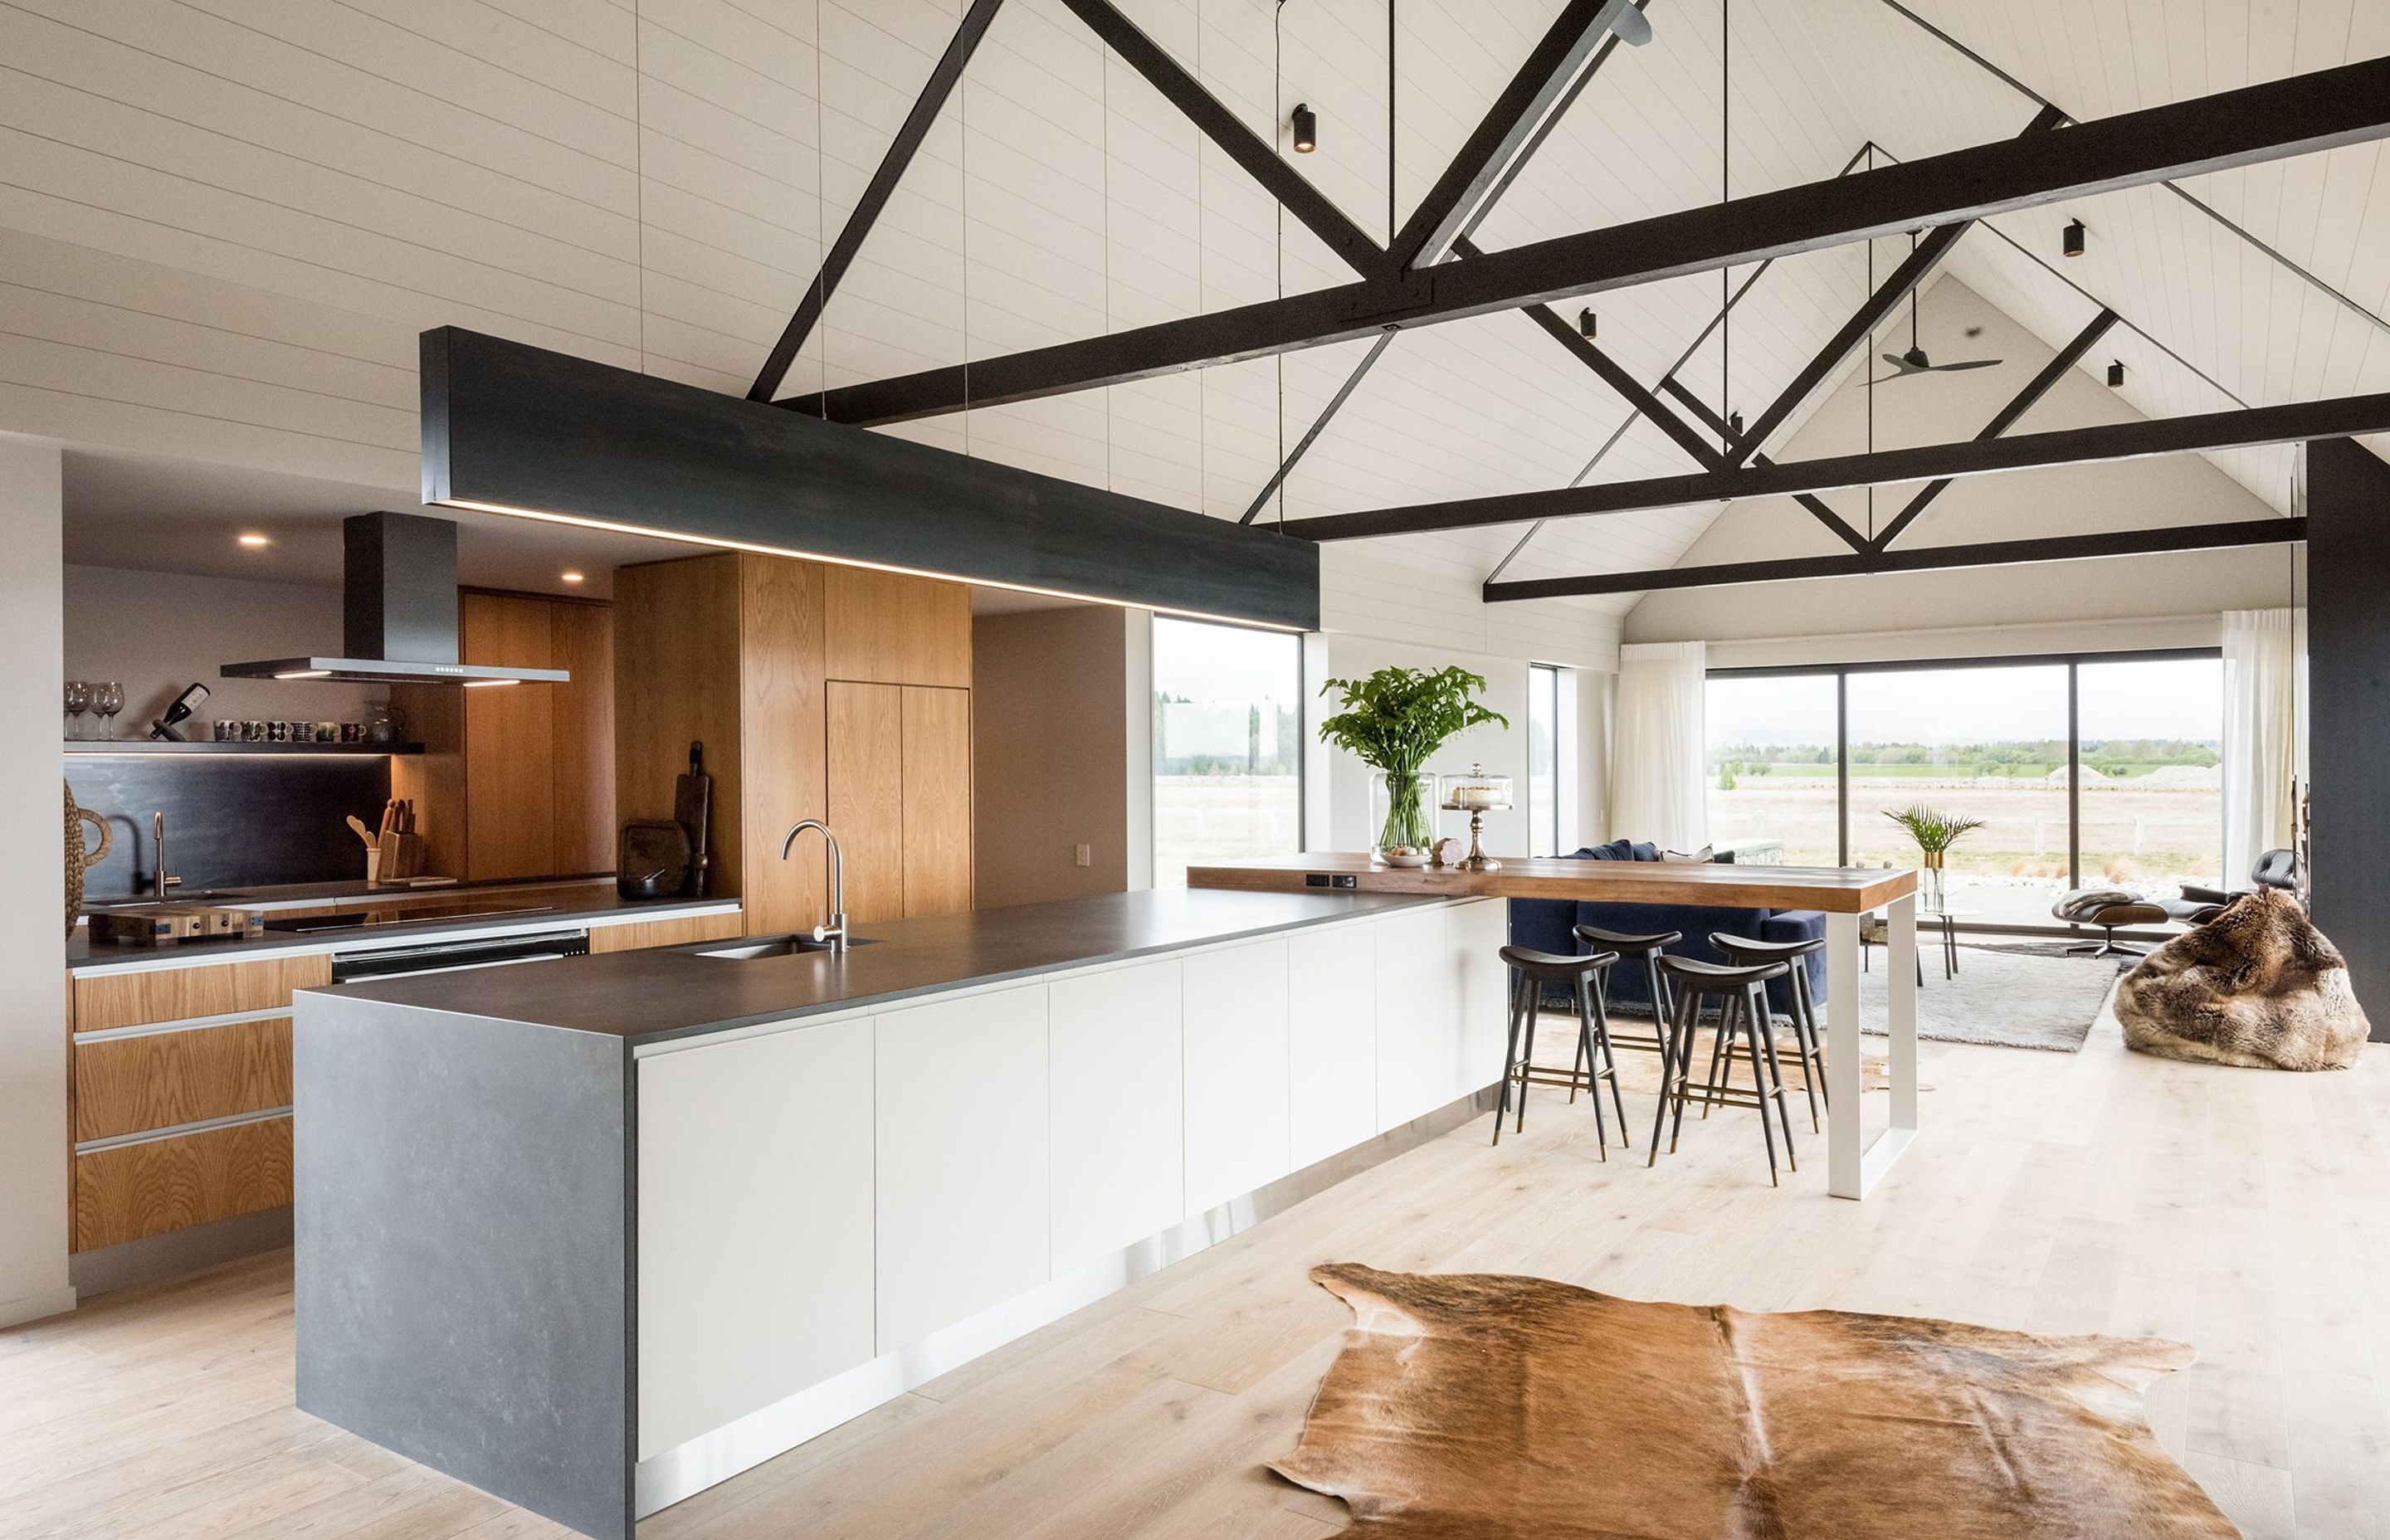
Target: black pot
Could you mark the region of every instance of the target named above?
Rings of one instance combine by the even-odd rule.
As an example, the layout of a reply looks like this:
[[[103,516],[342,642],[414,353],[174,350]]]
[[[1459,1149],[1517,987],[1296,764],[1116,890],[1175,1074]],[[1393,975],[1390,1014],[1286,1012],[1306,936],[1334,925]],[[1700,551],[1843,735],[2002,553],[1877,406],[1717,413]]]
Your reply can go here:
[[[617,892],[625,900],[649,900],[674,895],[680,886],[681,875],[667,866],[638,875],[617,875]]]

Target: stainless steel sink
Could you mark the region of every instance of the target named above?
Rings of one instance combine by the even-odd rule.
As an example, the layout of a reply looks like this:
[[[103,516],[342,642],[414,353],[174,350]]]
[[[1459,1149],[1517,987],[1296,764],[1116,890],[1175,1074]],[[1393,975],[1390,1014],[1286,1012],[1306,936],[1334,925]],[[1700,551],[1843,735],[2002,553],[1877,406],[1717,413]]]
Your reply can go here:
[[[827,941],[816,941],[803,932],[750,938],[733,943],[698,948],[694,954],[699,956],[737,960],[749,960],[832,951],[832,944]],[[872,944],[870,938],[851,938],[848,944],[855,946]]]

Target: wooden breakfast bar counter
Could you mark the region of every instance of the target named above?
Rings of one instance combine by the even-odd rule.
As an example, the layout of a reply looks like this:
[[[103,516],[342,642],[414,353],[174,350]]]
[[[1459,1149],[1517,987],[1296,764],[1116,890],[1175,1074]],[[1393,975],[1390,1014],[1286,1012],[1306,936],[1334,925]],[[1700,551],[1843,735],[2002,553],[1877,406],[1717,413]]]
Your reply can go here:
[[[1561,858],[1503,858],[1495,871],[1386,867],[1361,852],[1309,853],[1189,867],[1189,887],[1282,892],[1320,892],[1536,899],[1818,910],[1827,915],[1828,1190],[1837,1197],[1862,1199],[1915,1137],[1919,1124],[1915,944],[1917,872],[1910,870],[1601,861]],[[1860,1117],[1860,920],[1877,908],[1887,912],[1890,1126],[1870,1145],[1863,1145]]]

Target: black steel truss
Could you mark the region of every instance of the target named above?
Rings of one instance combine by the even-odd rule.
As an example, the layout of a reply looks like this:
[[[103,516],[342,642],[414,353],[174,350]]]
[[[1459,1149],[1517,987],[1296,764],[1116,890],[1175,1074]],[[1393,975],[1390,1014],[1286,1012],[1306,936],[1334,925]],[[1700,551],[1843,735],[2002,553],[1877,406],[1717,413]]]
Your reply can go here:
[[[1963,220],[1933,228],[1804,366],[1735,443],[1731,458],[1736,465],[1750,459],[1773,433],[1842,363],[1855,346],[1886,318],[1942,260],[1972,225],[1972,220]],[[2043,109],[2017,136],[2023,140],[2055,129],[2065,120],[2055,109]]]
[[[980,404],[1018,402],[1365,337],[1388,327],[1428,325],[2020,209],[2066,198],[2187,176],[2390,136],[2390,58],[2373,59],[1857,173],[1491,253],[1480,260],[1448,263],[1015,354],[944,368],[785,399],[780,404],[853,423],[894,423]]]
[[[2119,318],[2114,311],[2105,307],[1993,417],[1976,437],[1982,441],[2000,436],[2054,387],[2077,362],[2114,326]],[[1951,484],[1950,478],[1939,478],[1919,491],[1871,543],[1876,550],[1884,548],[1910,525],[1938,495]]]
[[[1615,10],[1625,7],[1625,0],[1570,0],[1436,182],[1390,241],[1389,254],[1398,271],[1438,262],[1478,223],[1522,158],[1535,145],[1558,105],[1571,98],[1571,86],[1590,58],[1612,40],[1607,22]]]
[[[776,341],[748,394],[749,400],[769,401],[782,389],[788,371],[929,132],[1003,1],[973,0],[831,248],[780,338]]]
[[[2084,463],[2390,431],[2390,392],[2364,395],[1919,446],[1677,476],[1441,502],[1287,521],[1283,533],[1323,541],[1479,528],[1543,519],[1584,516]]]
[[[1872,548],[1869,539],[1812,493],[1793,494],[1794,500],[1856,552]],[[1673,376],[1664,380],[1662,388],[1716,432],[1727,433],[1730,428],[1711,407]],[[1752,462],[1762,467],[1771,467],[1776,463],[1764,454],[1754,454]]]
[[[2239,521],[1961,545],[1719,564],[1629,572],[1486,583],[1481,594],[1486,603],[1894,572],[2024,564],[2098,558],[2263,545],[2305,540],[2307,521],[2303,518],[2273,518]]]

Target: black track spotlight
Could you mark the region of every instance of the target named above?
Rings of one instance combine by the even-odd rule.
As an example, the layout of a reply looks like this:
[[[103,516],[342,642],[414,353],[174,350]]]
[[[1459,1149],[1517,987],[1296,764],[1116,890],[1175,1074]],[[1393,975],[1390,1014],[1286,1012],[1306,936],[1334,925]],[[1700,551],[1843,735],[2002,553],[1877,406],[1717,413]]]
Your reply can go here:
[[[1299,153],[1311,153],[1317,148],[1317,113],[1305,104],[1297,104],[1291,111],[1292,148]]]
[[[2064,226],[2062,242],[2062,250],[2063,255],[2070,258],[2082,256],[2085,252],[2087,231],[2083,222],[2078,219],[2070,222]]]
[[[1594,310],[1588,307],[1581,310],[1578,319],[1578,328],[1581,336],[1587,340],[1596,340],[1598,328],[1598,317]]]
[[[1739,412],[1731,412],[1728,417],[1728,436],[1739,442],[1744,435],[1744,422],[1742,415]]]
[[[2121,361],[2112,361],[2108,367],[2106,375],[2106,384],[2112,388],[2121,388],[2125,382],[2126,367]]]

